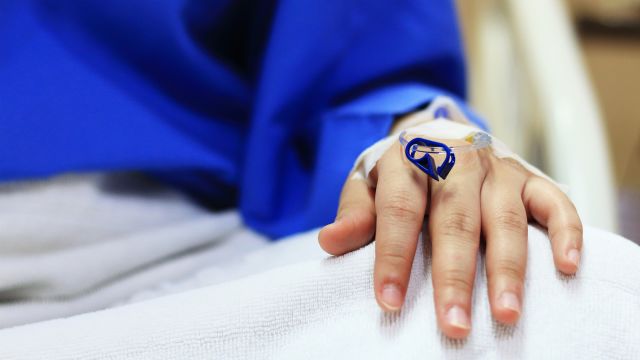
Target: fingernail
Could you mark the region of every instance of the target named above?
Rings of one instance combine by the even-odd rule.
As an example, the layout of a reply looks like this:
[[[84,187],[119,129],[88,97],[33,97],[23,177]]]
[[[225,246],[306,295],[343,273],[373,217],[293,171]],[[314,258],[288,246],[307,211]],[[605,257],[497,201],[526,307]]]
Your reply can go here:
[[[500,307],[504,308],[520,313],[521,309],[520,302],[518,298],[514,293],[509,291],[505,291],[499,296],[498,303]]]
[[[466,329],[470,329],[470,322],[469,318],[464,310],[459,306],[455,305],[450,308],[446,314],[446,321],[451,325],[458,328]]]
[[[576,249],[572,249],[568,252],[567,256],[570,262],[571,262],[577,267],[579,266],[580,258],[580,251]]]
[[[396,311],[400,309],[403,303],[403,299],[402,294],[400,290],[397,285],[393,284],[387,284],[383,286],[381,294],[381,301],[389,311]]]

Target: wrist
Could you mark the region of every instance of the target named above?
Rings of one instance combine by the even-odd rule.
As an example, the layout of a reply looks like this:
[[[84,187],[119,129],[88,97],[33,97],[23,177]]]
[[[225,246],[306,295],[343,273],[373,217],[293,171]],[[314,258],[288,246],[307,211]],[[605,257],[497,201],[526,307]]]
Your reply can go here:
[[[431,116],[429,111],[425,110],[417,110],[419,111],[412,112],[399,117],[395,120],[390,130],[389,134],[398,134],[403,131],[422,123],[433,121],[435,118]]]
[[[397,134],[410,128],[431,122],[435,120],[447,120],[458,123],[471,126],[475,129],[481,130],[475,124],[471,122],[452,99],[445,97],[437,97],[425,108],[398,117],[394,122],[390,130],[390,134]]]

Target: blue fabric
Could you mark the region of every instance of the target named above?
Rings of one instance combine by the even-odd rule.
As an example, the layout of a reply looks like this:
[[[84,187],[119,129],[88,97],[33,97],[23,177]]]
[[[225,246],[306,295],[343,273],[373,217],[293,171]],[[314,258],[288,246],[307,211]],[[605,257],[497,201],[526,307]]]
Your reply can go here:
[[[423,106],[440,93],[465,98],[463,59],[453,4],[444,0],[279,0],[207,0],[13,1],[0,1],[0,181],[43,177],[66,172],[142,170],[192,194],[196,198],[215,207],[239,206],[248,225],[275,238],[327,223],[334,217],[341,185],[358,153],[385,135],[395,117]]]

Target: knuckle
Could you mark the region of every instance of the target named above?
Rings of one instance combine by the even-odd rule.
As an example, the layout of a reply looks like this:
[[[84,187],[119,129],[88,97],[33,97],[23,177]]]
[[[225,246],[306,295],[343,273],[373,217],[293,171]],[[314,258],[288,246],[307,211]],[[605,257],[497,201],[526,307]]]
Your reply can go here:
[[[344,218],[352,232],[356,231],[358,229],[365,227],[372,227],[373,225],[370,217],[366,215],[366,213],[359,212],[355,212]]]
[[[467,165],[463,168],[468,169],[470,166],[474,168],[478,167],[483,163],[480,161],[484,159],[480,157],[481,152],[475,151],[465,152],[456,153],[456,163]]]
[[[343,200],[339,205],[338,210],[338,214],[341,215],[345,214],[349,211],[356,209],[358,209],[362,207],[361,203],[358,202],[354,200]]]
[[[514,209],[506,209],[496,214],[496,227],[501,230],[509,232],[518,233],[522,233],[526,232],[527,222],[526,216]]]
[[[445,274],[442,281],[439,285],[446,288],[451,288],[464,293],[470,294],[472,290],[473,286],[472,280],[468,277],[466,273],[459,269],[450,269],[445,271]]]
[[[521,283],[524,279],[524,267],[517,260],[508,258],[498,259],[494,264],[488,266],[488,275],[491,277],[499,276],[503,276]]]
[[[571,222],[554,230],[553,233],[550,229],[549,234],[549,238],[553,239],[557,238],[559,234],[564,233],[568,234],[569,238],[576,238],[579,242],[582,238],[583,232],[583,228],[582,224],[579,220],[578,222]]]
[[[352,205],[350,202],[341,202],[338,207],[337,216],[339,218],[343,216],[344,216],[349,209],[351,209]]]
[[[568,231],[577,234],[582,235],[583,231],[583,227],[582,223],[578,221],[579,222],[572,222],[568,224],[566,228],[567,230]]]
[[[415,205],[415,198],[406,192],[402,191],[393,194],[385,201],[380,212],[392,220],[392,221],[406,223],[412,223],[420,221],[421,217],[420,213]]]
[[[410,256],[408,251],[400,246],[388,245],[381,249],[380,256],[380,261],[394,268],[401,268],[409,266],[412,262],[413,259]]]
[[[441,224],[442,234],[448,237],[452,237],[460,239],[473,239],[474,241],[478,231],[477,220],[468,212],[461,209],[453,212],[446,217]]]

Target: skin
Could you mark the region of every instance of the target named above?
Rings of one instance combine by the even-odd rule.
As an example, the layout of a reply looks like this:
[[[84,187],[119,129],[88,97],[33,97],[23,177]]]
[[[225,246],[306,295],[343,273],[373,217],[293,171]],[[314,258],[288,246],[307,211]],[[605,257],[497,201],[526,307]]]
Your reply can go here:
[[[333,255],[341,255],[367,245],[375,237],[374,289],[377,302],[384,311],[391,312],[399,311],[403,305],[418,238],[424,221],[428,221],[428,230],[432,245],[432,273],[437,321],[444,334],[452,338],[465,338],[471,330],[471,302],[477,255],[482,235],[486,245],[486,265],[491,311],[495,319],[504,324],[515,324],[521,315],[527,252],[527,223],[532,219],[547,228],[552,246],[555,268],[566,274],[574,274],[578,269],[582,244],[582,225],[574,206],[567,196],[552,183],[529,172],[512,159],[499,159],[488,149],[463,153],[457,156],[456,165],[445,181],[434,181],[407,160],[399,143],[391,147],[377,163],[370,176],[376,186],[373,190],[361,179],[349,177],[344,185],[336,220],[322,229],[319,235],[319,243],[324,250]]]

